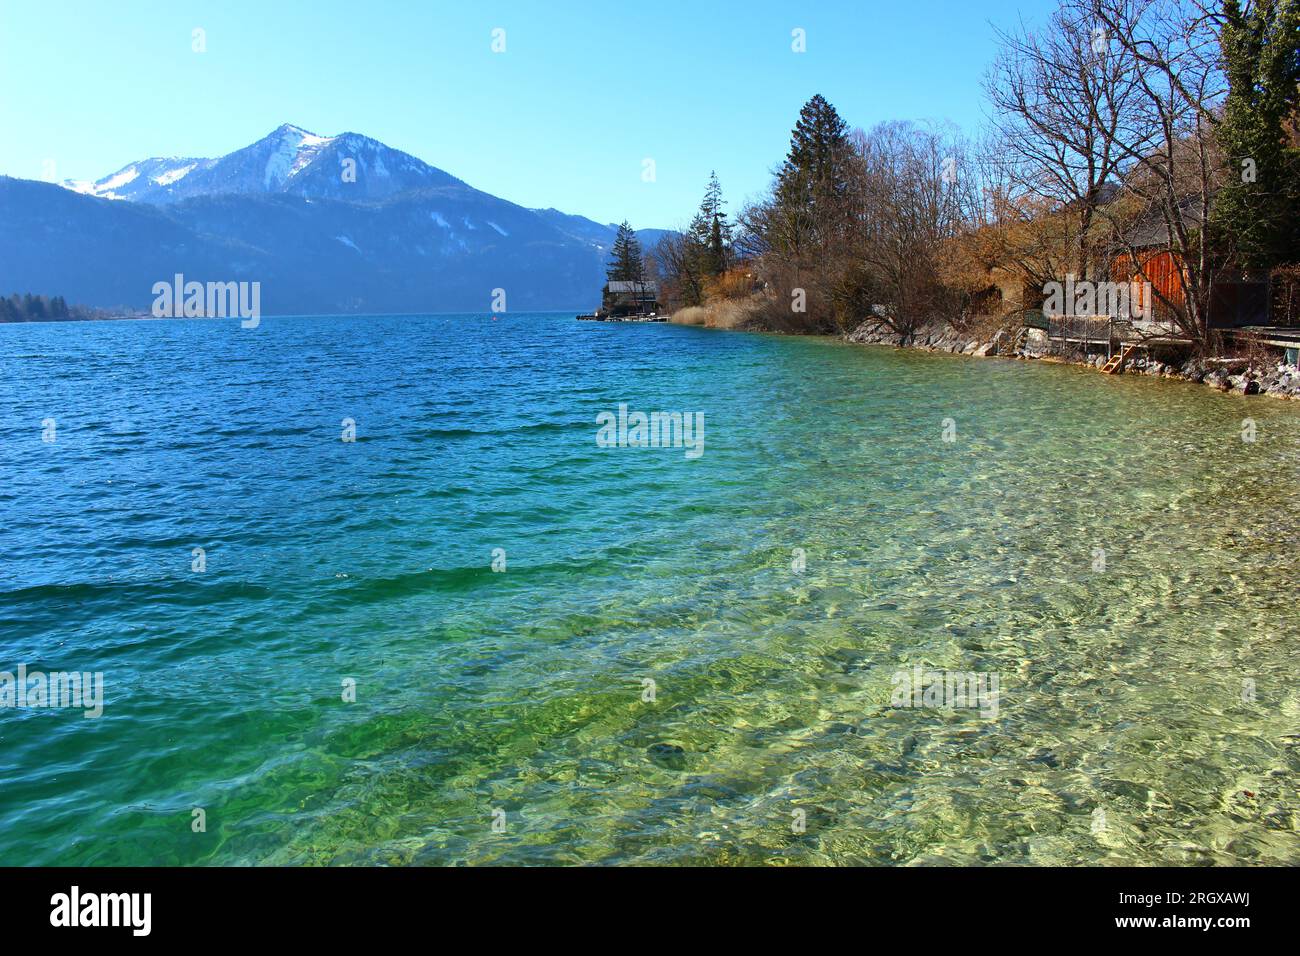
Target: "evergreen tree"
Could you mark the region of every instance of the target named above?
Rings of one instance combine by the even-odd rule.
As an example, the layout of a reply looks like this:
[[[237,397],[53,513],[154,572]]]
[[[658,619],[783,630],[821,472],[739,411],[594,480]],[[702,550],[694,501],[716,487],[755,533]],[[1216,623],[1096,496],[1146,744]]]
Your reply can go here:
[[[834,214],[834,204],[847,193],[852,152],[847,125],[832,105],[818,93],[804,105],[792,134],[789,152],[778,174],[777,197],[780,203],[807,210],[822,220]]]
[[[0,296],[0,322],[19,322],[53,320],[67,320],[76,317],[87,317],[87,312],[67,306],[65,297],[61,296],[50,297],[28,293],[21,295],[15,293],[7,298]]]
[[[1300,260],[1300,229],[1300,151],[1287,145],[1286,123],[1297,107],[1297,84],[1300,80],[1300,0],[1256,0],[1246,13],[1238,0],[1224,0],[1220,43],[1221,61],[1229,86],[1217,135],[1230,165],[1227,185],[1216,198],[1212,223],[1241,266],[1259,271],[1280,263]]]
[[[612,281],[626,281],[645,282],[645,268],[640,243],[626,219],[619,227],[611,252],[611,259],[607,267],[607,280]]]
[[[724,201],[715,171],[711,176],[699,209],[688,226],[687,267],[693,271],[696,286],[702,278],[721,275],[727,268],[730,251],[731,235],[731,226],[723,209]]]
[[[721,216],[715,215],[712,220],[712,224],[708,249],[707,263],[713,275],[720,275],[727,270],[727,251],[728,245],[724,238]]]
[[[701,227],[696,237],[703,249],[703,267],[706,274],[719,275],[727,269],[731,234],[731,227],[723,210],[725,204],[716,172],[711,172],[710,177],[697,219]]]

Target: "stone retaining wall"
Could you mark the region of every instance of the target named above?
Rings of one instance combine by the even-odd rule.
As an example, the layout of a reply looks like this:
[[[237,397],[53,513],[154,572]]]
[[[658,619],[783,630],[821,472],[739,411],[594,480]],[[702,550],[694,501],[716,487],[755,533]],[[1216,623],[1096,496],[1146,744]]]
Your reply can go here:
[[[1218,360],[1194,358],[1179,366],[1152,359],[1134,356],[1126,363],[1125,374],[1142,374],[1156,377],[1175,378],[1211,386],[1223,391],[1246,395],[1261,394],[1279,398],[1300,399],[1300,368],[1278,364],[1252,364],[1248,359]],[[1031,359],[1045,357],[1039,342],[1028,342],[1025,347],[1012,351],[1010,336],[1002,331],[987,341],[948,322],[930,322],[919,326],[908,336],[901,335],[879,320],[868,320],[844,337],[849,341],[860,344],[905,347],[979,357],[1001,355],[1005,357]],[[1096,355],[1081,363],[1100,368],[1106,361],[1106,355]]]

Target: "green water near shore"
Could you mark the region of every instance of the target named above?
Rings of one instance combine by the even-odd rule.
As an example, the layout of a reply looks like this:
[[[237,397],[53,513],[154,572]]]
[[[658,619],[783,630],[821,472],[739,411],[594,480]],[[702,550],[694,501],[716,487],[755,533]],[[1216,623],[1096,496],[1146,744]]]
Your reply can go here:
[[[1014,361],[972,359],[657,325],[619,327],[540,317],[265,320],[258,340],[213,322],[6,328],[0,410],[4,438],[0,663],[105,671],[106,714],[0,712],[0,863],[1293,864],[1300,862],[1296,579],[1300,564],[1300,416],[1292,404],[1222,395],[1194,386]],[[620,404],[705,413],[706,453],[596,447],[595,416]],[[999,713],[890,706],[891,677],[914,666],[999,675]],[[38,441],[45,414],[67,423],[54,447]],[[193,545],[209,547],[209,571],[189,573]],[[342,416],[359,422],[355,446],[337,441]],[[357,680],[357,702],[340,701],[341,678]],[[506,573],[489,570],[494,547],[510,555]],[[191,830],[193,807],[206,810],[207,832]]]

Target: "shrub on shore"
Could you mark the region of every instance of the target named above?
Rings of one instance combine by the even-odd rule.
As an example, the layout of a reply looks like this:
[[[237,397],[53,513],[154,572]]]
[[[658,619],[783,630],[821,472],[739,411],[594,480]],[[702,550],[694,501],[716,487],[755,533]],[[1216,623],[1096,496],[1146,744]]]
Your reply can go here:
[[[744,299],[724,299],[712,301],[703,306],[689,306],[675,312],[671,317],[672,323],[710,328],[737,330],[748,329],[767,330],[761,320],[764,303],[760,296],[752,296]]]

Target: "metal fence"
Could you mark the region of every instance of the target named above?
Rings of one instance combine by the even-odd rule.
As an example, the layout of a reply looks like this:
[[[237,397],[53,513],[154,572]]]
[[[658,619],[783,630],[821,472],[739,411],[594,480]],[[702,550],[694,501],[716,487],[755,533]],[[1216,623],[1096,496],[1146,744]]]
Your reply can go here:
[[[1109,317],[1048,316],[1047,331],[1049,338],[1078,342],[1084,344],[1108,344],[1117,336],[1116,320]]]

